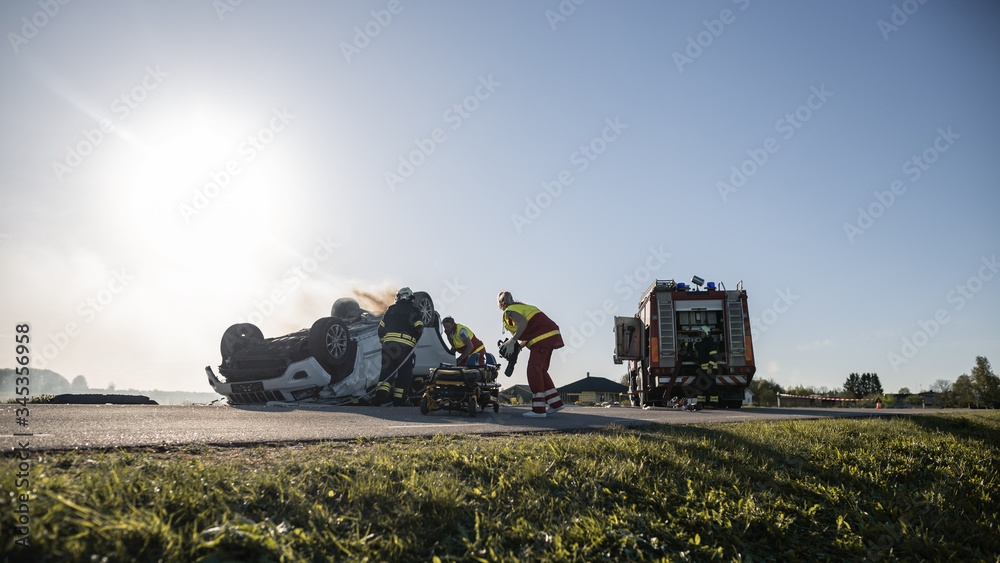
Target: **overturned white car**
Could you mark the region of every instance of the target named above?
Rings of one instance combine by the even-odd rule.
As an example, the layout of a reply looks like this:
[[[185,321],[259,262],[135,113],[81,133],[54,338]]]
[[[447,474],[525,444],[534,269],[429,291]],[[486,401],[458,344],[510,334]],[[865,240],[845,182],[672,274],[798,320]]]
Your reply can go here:
[[[209,365],[205,368],[210,385],[233,405],[261,405],[271,403],[367,404],[378,382],[381,368],[381,347],[377,332],[382,315],[364,311],[353,298],[341,298],[334,303],[329,317],[318,319],[310,328],[279,337],[265,338],[259,328],[249,323],[235,324],[225,331],[221,344],[222,362],[217,376]],[[423,316],[424,332],[415,349],[414,381],[428,378],[431,369],[444,364],[454,364],[456,358],[441,336],[438,314],[429,295],[424,292],[414,292],[414,303]]]

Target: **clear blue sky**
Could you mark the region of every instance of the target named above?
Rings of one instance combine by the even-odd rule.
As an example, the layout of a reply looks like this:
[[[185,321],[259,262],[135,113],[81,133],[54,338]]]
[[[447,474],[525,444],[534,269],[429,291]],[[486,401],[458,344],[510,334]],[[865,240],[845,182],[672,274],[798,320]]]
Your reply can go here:
[[[309,326],[337,299],[359,289],[390,292],[403,285],[431,293],[441,311],[468,325],[493,348],[502,327],[494,296],[503,289],[549,313],[572,342],[553,362],[552,375],[559,386],[589,374],[618,380],[608,311],[629,316],[652,277],[688,281],[693,274],[749,291],[759,375],[789,386],[840,387],[850,372],[877,372],[886,390],[920,389],[970,371],[978,354],[1000,362],[1000,199],[996,169],[1000,139],[998,6],[986,0],[772,2],[716,0],[709,2],[450,2],[387,0],[346,3],[201,0],[180,2],[5,2],[1,5],[0,92],[0,332],[12,366],[14,324],[31,322],[36,364],[102,387],[209,391],[202,368],[219,363],[219,339],[229,324],[250,318],[270,337]],[[523,367],[510,382],[525,382]]]

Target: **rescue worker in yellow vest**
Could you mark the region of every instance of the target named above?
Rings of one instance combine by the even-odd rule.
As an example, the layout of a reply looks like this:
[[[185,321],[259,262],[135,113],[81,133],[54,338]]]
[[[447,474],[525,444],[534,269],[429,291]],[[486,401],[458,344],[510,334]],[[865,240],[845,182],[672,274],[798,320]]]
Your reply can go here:
[[[456,323],[452,317],[448,316],[442,320],[442,326],[447,337],[451,348],[448,353],[459,353],[459,357],[456,361],[456,366],[477,365],[485,365],[485,347],[482,341],[476,337],[474,333],[466,326]],[[469,364],[471,358],[474,354],[478,356],[475,364]]]
[[[373,405],[387,404],[391,390],[393,406],[406,406],[408,402],[413,376],[413,367],[415,363],[414,349],[423,331],[422,315],[415,305],[413,299],[413,293],[407,286],[397,292],[394,304],[387,309],[383,316],[378,329],[378,336],[382,347],[381,370]]]
[[[719,367],[716,361],[719,357],[718,352],[718,343],[712,338],[709,326],[702,326],[700,330],[702,337],[697,346],[699,362],[701,362],[700,367],[706,374],[710,375]]]
[[[546,315],[534,306],[515,301],[509,291],[503,291],[498,294],[498,306],[503,312],[503,327],[512,334],[511,338],[502,345],[501,353],[505,358],[513,347],[520,347],[522,342],[530,351],[527,367],[527,379],[532,395],[532,410],[522,414],[527,417],[546,417],[547,412],[554,413],[564,408],[565,406],[548,372],[553,351],[564,346],[558,326]]]

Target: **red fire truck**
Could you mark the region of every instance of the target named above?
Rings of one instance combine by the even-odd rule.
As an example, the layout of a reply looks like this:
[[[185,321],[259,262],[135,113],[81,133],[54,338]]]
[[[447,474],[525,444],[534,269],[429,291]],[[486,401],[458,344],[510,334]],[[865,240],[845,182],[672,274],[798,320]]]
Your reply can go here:
[[[638,313],[633,317],[615,317],[615,363],[629,365],[629,389],[634,403],[644,406],[711,405],[738,409],[742,406],[745,392],[755,374],[755,367],[746,292],[742,287],[742,281],[732,290],[695,276],[690,284],[677,283],[673,280],[656,280],[640,297]]]

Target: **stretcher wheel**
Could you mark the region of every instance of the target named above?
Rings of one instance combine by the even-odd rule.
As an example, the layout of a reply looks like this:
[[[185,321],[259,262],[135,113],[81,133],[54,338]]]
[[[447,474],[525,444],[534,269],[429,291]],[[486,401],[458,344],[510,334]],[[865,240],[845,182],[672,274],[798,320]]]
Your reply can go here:
[[[493,407],[494,413],[498,413],[499,411],[499,403],[500,402],[497,401],[493,402]]]
[[[419,403],[419,407],[421,414],[426,415],[430,413],[429,402],[429,396],[425,394],[421,398]]]
[[[468,411],[471,417],[477,417],[477,411],[478,407],[477,402],[475,396],[470,396],[468,403]]]

